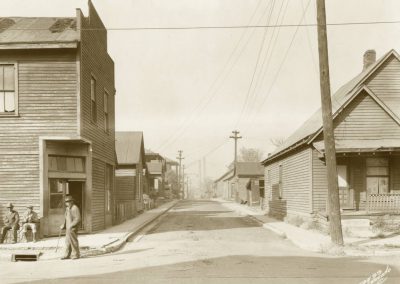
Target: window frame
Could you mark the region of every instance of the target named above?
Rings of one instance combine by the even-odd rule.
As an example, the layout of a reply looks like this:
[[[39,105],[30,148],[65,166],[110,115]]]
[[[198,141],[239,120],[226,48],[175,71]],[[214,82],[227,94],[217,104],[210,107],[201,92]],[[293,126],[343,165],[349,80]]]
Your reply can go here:
[[[110,94],[107,89],[104,88],[103,97],[103,106],[104,124],[104,131],[106,134],[110,134],[110,117],[109,113],[110,99]],[[107,101],[106,99],[107,97]]]
[[[98,99],[97,96],[97,77],[92,73],[91,72],[90,83],[90,121],[94,124],[96,124],[98,119],[97,114]],[[94,95],[92,99],[92,92],[93,90],[92,85],[92,81],[94,81]],[[94,111],[93,108],[93,101],[94,103]]]
[[[0,65],[13,65],[14,67],[14,105],[15,109],[14,112],[8,112],[10,113],[4,112],[0,112],[0,117],[14,117],[19,116],[19,108],[18,104],[19,100],[19,82],[18,73],[19,75],[18,68],[18,62],[16,61],[0,61]]]

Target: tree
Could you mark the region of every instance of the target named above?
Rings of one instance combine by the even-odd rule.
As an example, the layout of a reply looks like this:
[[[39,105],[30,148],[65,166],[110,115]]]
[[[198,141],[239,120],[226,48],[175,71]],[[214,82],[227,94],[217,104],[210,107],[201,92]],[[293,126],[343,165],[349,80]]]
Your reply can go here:
[[[270,143],[276,147],[282,146],[284,144],[285,140],[285,138],[283,137],[274,137],[276,138],[271,138],[270,141]]]
[[[262,160],[263,156],[263,151],[259,149],[253,148],[248,148],[242,147],[240,150],[238,161],[245,162],[259,162]]]
[[[179,196],[178,178],[176,173],[174,170],[170,169],[165,173],[165,178],[168,185],[169,183],[171,190],[172,194],[176,195],[174,196]]]

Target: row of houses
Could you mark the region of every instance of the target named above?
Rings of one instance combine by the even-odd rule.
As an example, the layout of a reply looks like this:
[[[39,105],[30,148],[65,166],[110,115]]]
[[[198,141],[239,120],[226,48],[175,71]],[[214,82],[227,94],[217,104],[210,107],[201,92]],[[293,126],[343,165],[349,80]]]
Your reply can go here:
[[[11,201],[20,212],[32,204],[41,217],[41,233],[46,236],[56,235],[64,217],[64,195],[72,195],[82,212],[81,231],[88,233],[98,231],[136,215],[144,209],[143,195],[165,194],[165,181],[166,159],[155,153],[145,153],[143,132],[115,133],[115,92],[114,63],[107,51],[107,31],[91,1],[89,0],[88,16],[84,16],[80,9],[76,10],[76,17],[54,18],[30,18],[24,17],[0,18],[0,226],[6,211],[5,204]]]
[[[369,50],[364,54],[362,72],[340,88],[332,97],[332,107],[337,163],[339,191],[341,211],[343,216],[368,216],[377,214],[400,213],[400,58],[396,50],[391,50],[376,61],[376,51]],[[312,218],[316,214],[326,216],[327,210],[327,182],[321,110],[318,110],[278,148],[259,164],[263,166],[262,175],[263,185],[259,186],[261,199],[256,204],[262,203],[269,214],[281,218],[292,215]],[[248,197],[252,187],[247,186],[247,195],[244,194],[245,183],[252,181],[259,171],[254,169],[252,175],[241,175],[241,163],[238,163],[236,173],[231,170],[215,181],[215,195],[240,202],[246,201],[250,205],[254,205],[255,198]]]

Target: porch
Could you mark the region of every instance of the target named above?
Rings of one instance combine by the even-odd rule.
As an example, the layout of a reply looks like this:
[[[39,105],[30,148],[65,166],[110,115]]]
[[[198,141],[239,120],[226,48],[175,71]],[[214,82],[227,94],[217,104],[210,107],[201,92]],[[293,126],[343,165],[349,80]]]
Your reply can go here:
[[[374,140],[370,141],[366,140],[360,140],[354,141],[336,141],[337,166],[340,205],[344,216],[382,215],[389,214],[400,214],[400,147],[398,147],[398,141]],[[324,161],[324,147],[321,141],[313,144],[319,152],[319,158]]]

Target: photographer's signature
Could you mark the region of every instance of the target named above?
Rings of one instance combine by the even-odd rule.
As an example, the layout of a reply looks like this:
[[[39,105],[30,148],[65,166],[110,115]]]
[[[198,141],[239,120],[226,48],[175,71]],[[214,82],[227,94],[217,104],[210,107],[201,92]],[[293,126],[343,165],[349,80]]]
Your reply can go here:
[[[361,281],[359,284],[379,284],[384,283],[387,279],[387,274],[390,273],[391,269],[387,264],[385,271],[380,270],[373,274],[365,280]]]

